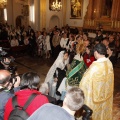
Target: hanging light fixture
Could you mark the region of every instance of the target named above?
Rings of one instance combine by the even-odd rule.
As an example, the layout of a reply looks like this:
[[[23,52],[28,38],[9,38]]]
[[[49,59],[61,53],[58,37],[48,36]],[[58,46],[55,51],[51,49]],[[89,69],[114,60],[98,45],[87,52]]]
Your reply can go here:
[[[0,7],[5,8],[3,7],[7,5],[7,0],[0,0]]]
[[[60,1],[59,3],[58,0],[56,0],[56,1],[52,3],[51,8],[52,11],[60,11],[62,9],[62,5]]]

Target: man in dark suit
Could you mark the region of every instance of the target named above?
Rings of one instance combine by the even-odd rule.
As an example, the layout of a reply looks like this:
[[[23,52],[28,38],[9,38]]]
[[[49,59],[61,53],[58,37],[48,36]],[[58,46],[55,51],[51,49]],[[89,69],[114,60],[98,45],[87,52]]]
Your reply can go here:
[[[102,30],[98,30],[97,34],[95,38],[95,40],[98,40],[99,42],[100,43],[103,39],[103,35],[101,31]]]
[[[30,36],[32,32],[33,33],[34,33],[35,36],[35,33],[33,29],[32,30],[31,26],[28,26],[28,28],[27,35]]]

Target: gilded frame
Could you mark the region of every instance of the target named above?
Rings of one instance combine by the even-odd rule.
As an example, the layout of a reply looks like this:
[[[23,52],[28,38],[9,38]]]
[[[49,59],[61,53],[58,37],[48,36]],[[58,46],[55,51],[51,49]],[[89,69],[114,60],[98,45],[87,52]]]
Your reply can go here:
[[[70,0],[70,19],[82,19],[83,11],[83,0]]]

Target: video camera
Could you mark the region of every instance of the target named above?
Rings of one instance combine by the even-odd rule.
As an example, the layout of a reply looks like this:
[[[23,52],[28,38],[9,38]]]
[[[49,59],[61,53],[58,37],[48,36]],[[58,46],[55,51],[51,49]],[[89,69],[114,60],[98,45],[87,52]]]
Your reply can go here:
[[[1,61],[2,57],[7,55],[7,52],[2,49],[4,48],[0,47],[0,59]]]
[[[8,52],[7,52],[3,49],[7,49],[8,48],[4,48],[0,47],[0,62],[1,60],[4,64],[8,65],[15,60],[14,59],[13,57],[9,56]],[[6,58],[10,61],[8,62],[4,62],[4,58],[5,60]]]
[[[11,73],[11,77],[10,81],[12,84],[12,79],[16,77],[16,75],[17,67],[15,66],[10,66],[10,68],[9,66],[7,70]]]
[[[14,62],[15,59],[9,55],[8,52],[5,51],[4,49],[7,49],[7,48],[2,48],[2,47],[0,47],[0,61],[2,65],[4,66],[2,69],[5,69],[8,70],[11,73],[11,79],[10,82],[12,82],[12,80],[14,77],[17,70],[17,67],[16,66],[10,66],[10,64],[11,62]],[[5,59],[9,59],[6,62]],[[5,67],[7,65],[7,67]],[[1,69],[1,68],[0,69]]]
[[[82,120],[90,120],[90,116],[91,117],[93,112],[92,109],[90,109],[87,105],[83,105],[83,107],[82,107],[85,112],[85,113],[82,118]]]
[[[10,80],[9,81],[9,85],[8,83],[7,89],[12,93],[14,93],[14,89],[13,89],[15,84],[17,81],[17,76],[19,76],[17,73],[17,66],[12,65],[11,62],[14,62],[15,60],[12,56],[11,57],[9,53],[8,55],[9,51],[7,52],[5,51],[10,49],[0,47],[0,69],[4,70],[8,70],[10,72],[11,76]]]

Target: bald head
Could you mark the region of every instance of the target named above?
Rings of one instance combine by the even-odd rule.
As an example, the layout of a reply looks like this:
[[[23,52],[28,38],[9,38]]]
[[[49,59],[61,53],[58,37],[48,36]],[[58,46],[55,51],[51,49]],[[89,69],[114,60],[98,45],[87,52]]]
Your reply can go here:
[[[4,84],[10,80],[11,76],[10,72],[6,70],[0,70],[0,84]]]

